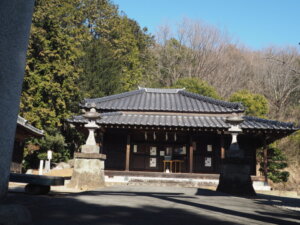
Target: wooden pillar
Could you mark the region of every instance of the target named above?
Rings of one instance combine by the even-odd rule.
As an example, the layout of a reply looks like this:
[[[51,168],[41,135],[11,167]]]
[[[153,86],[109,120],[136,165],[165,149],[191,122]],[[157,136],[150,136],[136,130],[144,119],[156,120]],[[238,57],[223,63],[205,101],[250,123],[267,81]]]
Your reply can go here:
[[[221,148],[221,158],[222,160],[225,159],[225,152],[224,141],[224,137],[222,134],[220,142]]]
[[[189,157],[189,173],[193,173],[193,159],[194,149],[196,149],[196,142],[194,142],[192,141],[192,137],[190,138],[190,142]]]
[[[129,171],[130,156],[130,135],[127,135],[127,139],[126,150],[126,158],[125,167],[125,171]]]
[[[100,153],[103,153],[104,149],[103,151],[103,141],[104,131],[102,130],[98,133],[99,137],[99,143]]]
[[[264,179],[265,183],[268,183],[268,179],[267,175],[268,171],[267,166],[268,161],[267,154],[268,147],[267,147],[266,143],[264,143],[263,156],[263,165],[264,169],[263,167],[264,173]]]

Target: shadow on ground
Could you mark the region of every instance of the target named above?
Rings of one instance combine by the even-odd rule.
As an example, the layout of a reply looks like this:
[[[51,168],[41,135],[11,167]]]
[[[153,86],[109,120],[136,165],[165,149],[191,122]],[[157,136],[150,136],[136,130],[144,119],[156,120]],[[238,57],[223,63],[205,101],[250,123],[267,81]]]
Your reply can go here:
[[[240,210],[235,210],[222,207],[222,201],[218,206],[205,203],[202,203],[198,196],[214,196],[216,202],[220,196],[231,197],[228,195],[213,191],[202,189],[198,189],[195,195],[188,195],[178,192],[154,192],[132,191],[107,190],[90,191],[79,193],[72,193],[54,194],[47,196],[32,196],[14,193],[9,195],[7,201],[24,205],[31,211],[33,219],[33,224],[54,225],[65,225],[70,224],[75,225],[79,224],[92,225],[96,224],[119,225],[158,225],[162,224],[179,225],[187,224],[191,225],[198,224],[254,224],[252,223],[263,224],[267,223],[288,225],[297,223],[286,219],[298,219],[299,214],[279,212],[272,212],[266,211],[252,212]],[[263,196],[253,200],[260,204],[264,204]]]

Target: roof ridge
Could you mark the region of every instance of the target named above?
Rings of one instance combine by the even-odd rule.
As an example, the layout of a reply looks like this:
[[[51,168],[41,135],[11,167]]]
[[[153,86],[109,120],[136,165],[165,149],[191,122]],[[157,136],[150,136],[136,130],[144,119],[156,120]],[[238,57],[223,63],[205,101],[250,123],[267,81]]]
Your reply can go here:
[[[179,92],[180,91],[182,91],[186,89],[184,88],[179,89],[173,88],[150,88],[142,87],[138,86],[139,90],[145,90],[145,92],[152,93],[165,93],[170,94],[174,93],[175,94]]]
[[[137,89],[139,90],[135,90],[122,93],[106,96],[98,98],[96,98],[84,99],[80,104],[79,102],[79,106],[84,107],[93,107],[91,106],[94,102],[94,104],[107,101],[123,98],[133,95],[145,92],[145,90],[141,89]],[[90,103],[89,105],[87,104]]]
[[[238,110],[243,111],[245,110],[244,106],[239,102],[229,102],[212,98],[212,97],[205,96],[198,94],[182,90],[182,91],[177,92],[180,93],[186,96],[194,98],[198,100],[204,101],[215,105],[220,105],[227,108],[230,108]]]

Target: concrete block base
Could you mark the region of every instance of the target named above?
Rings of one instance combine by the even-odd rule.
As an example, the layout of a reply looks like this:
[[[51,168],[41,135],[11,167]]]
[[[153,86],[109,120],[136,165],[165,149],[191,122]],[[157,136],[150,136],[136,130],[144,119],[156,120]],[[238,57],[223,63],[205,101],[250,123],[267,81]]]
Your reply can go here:
[[[72,188],[78,189],[85,190],[93,189],[105,186],[104,169],[104,159],[100,158],[75,158],[74,163],[74,168],[71,180],[67,186],[67,187]]]

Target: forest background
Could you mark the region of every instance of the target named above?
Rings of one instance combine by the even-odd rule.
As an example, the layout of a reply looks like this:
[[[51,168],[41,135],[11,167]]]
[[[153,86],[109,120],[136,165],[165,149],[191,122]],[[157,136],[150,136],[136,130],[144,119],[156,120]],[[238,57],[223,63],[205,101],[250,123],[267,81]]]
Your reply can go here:
[[[228,34],[217,27],[198,21],[183,19],[174,30],[166,25],[161,25],[156,34],[149,34],[146,28],[141,28],[137,22],[118,10],[118,6],[108,0],[36,0],[27,59],[26,71],[19,113],[37,127],[46,131],[46,136],[40,140],[31,140],[26,148],[25,167],[34,166],[36,159],[45,157],[46,149],[54,150],[55,161],[68,160],[80,144],[74,140],[83,140],[80,134],[68,128],[64,120],[74,114],[80,113],[78,103],[84,98],[99,97],[137,89],[138,86],[149,87],[184,87],[189,91],[212,97],[229,101],[240,101],[247,107],[246,114],[255,116],[299,124],[300,118],[300,57],[298,49],[289,46],[281,47],[272,46],[261,50],[254,51],[234,42]],[[275,143],[271,147],[277,151],[278,170],[288,161],[289,181],[275,185],[278,188],[297,189],[300,181],[300,131]],[[35,151],[35,145],[40,145],[40,151]]]

